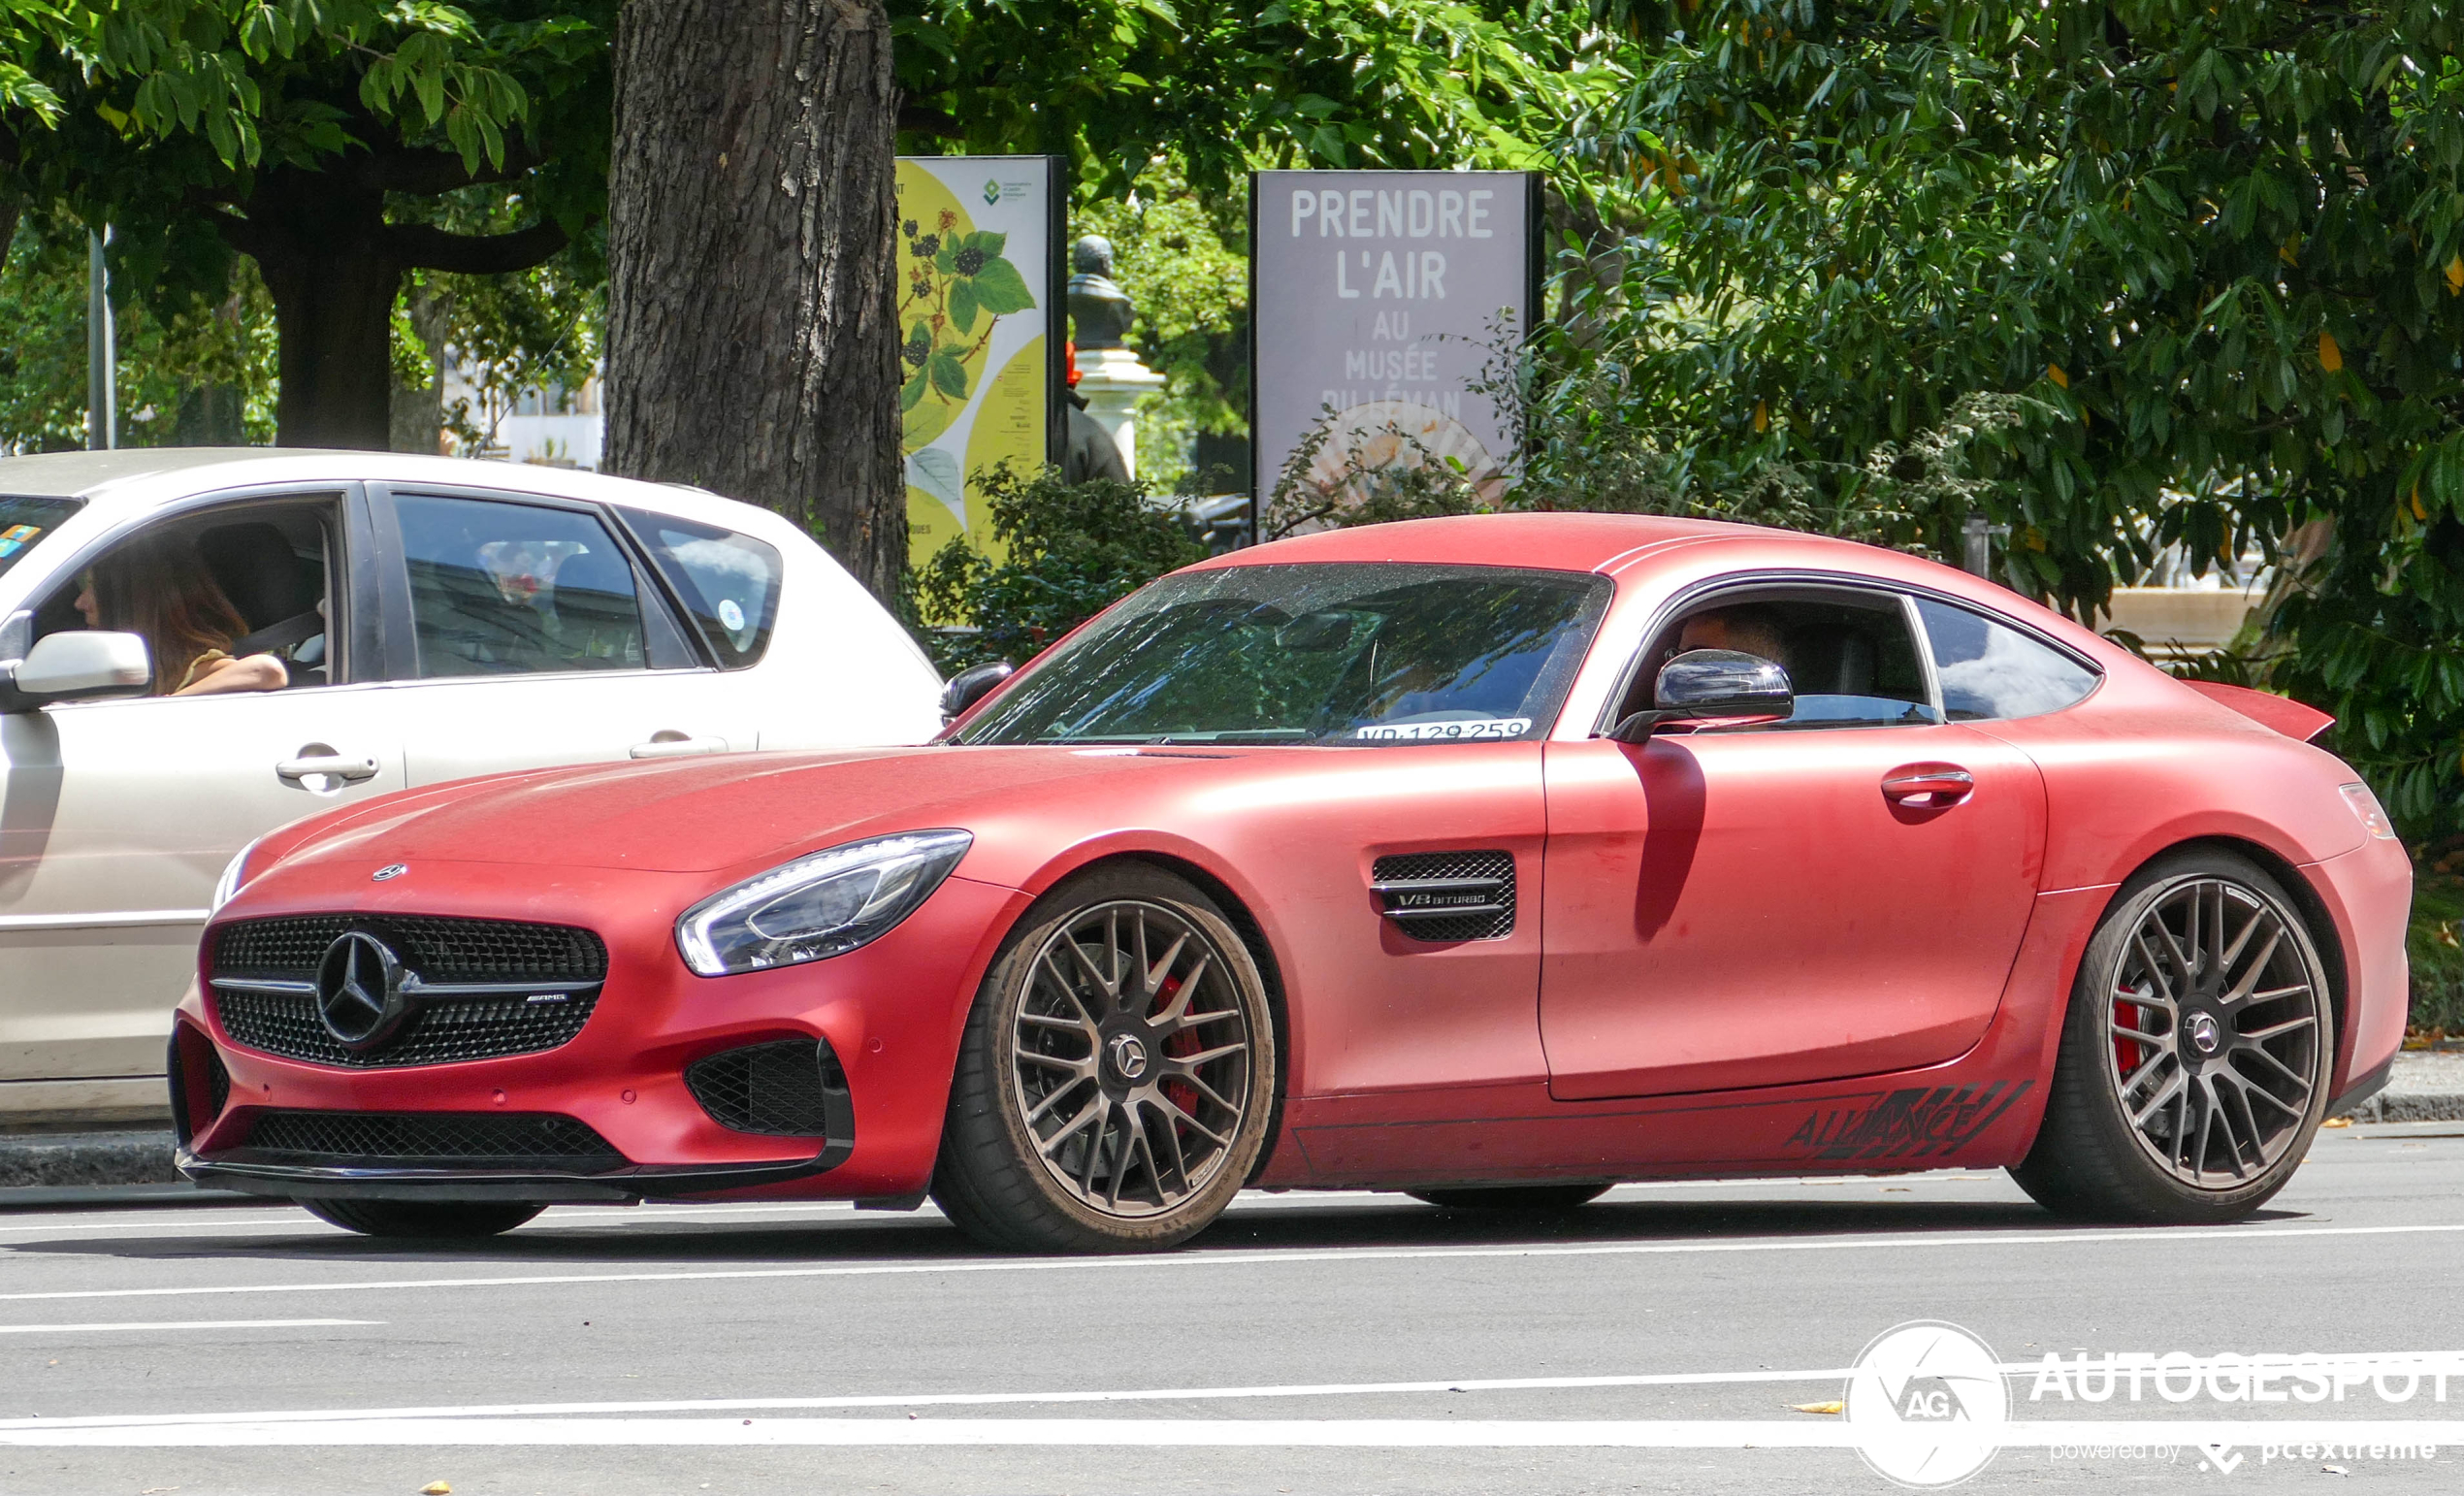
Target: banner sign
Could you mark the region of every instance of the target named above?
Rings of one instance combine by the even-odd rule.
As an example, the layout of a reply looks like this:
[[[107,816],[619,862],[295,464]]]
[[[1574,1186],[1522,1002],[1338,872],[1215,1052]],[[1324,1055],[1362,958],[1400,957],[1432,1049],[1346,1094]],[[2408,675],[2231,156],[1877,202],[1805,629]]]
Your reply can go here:
[[[1005,459],[1023,476],[1061,459],[1065,446],[1063,351],[1066,318],[1063,227],[1066,198],[1063,163],[1051,156],[940,156],[897,158],[897,322],[902,334],[902,438],[912,561],[919,566],[956,537],[991,555],[989,522],[975,478]]]
[[[1362,471],[1454,461],[1490,496],[1502,492],[1517,459],[1493,401],[1473,390],[1501,332],[1512,346],[1528,336],[1539,307],[1540,187],[1537,173],[1434,171],[1270,171],[1251,174],[1252,434],[1256,503],[1262,510],[1293,454],[1318,432],[1325,436],[1304,481],[1321,497],[1343,499]]]

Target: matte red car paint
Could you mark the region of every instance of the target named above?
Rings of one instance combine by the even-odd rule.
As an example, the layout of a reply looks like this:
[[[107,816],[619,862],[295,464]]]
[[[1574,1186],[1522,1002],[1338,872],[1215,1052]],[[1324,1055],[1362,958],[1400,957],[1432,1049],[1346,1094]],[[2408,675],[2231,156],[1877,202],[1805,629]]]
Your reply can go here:
[[[1092,862],[1125,854],[1177,862],[1217,884],[1267,945],[1288,1017],[1284,1130],[1260,1184],[1317,1186],[1909,1169],[2013,1162],[2032,1140],[2079,952],[2121,883],[2151,858],[2187,841],[2221,838],[2261,850],[2302,883],[2330,927],[2347,1007],[2335,1086],[2383,1063],[2401,1036],[2407,862],[2397,843],[2369,839],[2336,792],[2349,767],[2174,681],[2072,623],[1975,578],[1894,552],[1706,523],[1557,514],[1432,521],[1315,535],[1204,565],[1397,560],[1599,569],[1617,595],[1547,743],[1256,749],[948,748],[671,762],[530,773],[413,792],[300,824],[268,840],[224,921],[314,909],[478,915],[585,924],[608,941],[612,967],[600,1012],[575,1041],[544,1054],[420,1069],[341,1071],[256,1055],[213,1034],[233,1080],[231,1107],[197,1149],[226,1148],[251,1106],[424,1109],[568,1110],[644,1164],[794,1157],[794,1145],[721,1129],[685,1093],[679,1072],[697,1055],[773,1033],[824,1033],[846,1063],[859,1114],[855,1154],[830,1172],[763,1192],[819,1196],[907,1195],[927,1180],[965,1012],[999,941],[1040,894]],[[1676,606],[1715,586],[1782,577],[1909,587],[2002,614],[2097,663],[2105,682],[2075,708],[2019,721],[1796,734],[1672,737],[1639,753],[1593,738],[1630,684],[1632,659]],[[721,980],[690,976],[673,952],[673,920],[701,895],[806,852],[873,834],[959,826],[977,838],[955,878],[889,936],[827,961]],[[1508,939],[1440,947],[1404,940],[1379,914],[1369,868],[1387,853],[1497,847],[1517,860],[1517,924]],[[1980,781],[1971,802],[1906,818],[1798,776],[1862,781],[1935,763],[1968,765]],[[397,861],[412,872],[378,886],[369,873]]]

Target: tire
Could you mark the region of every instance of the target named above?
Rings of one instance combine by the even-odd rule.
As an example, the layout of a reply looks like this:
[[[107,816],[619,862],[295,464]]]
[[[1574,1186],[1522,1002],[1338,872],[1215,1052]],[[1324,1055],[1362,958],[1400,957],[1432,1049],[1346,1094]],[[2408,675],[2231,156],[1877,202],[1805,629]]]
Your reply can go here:
[[[483,1239],[504,1233],[534,1219],[545,1209],[543,1205],[513,1202],[424,1202],[320,1198],[298,1200],[299,1205],[323,1220],[351,1231],[373,1237],[439,1241]]]
[[[1606,1182],[1582,1184],[1426,1189],[1406,1191],[1410,1197],[1441,1208],[1540,1214],[1556,1214],[1576,1210],[1605,1194],[1612,1186]]]
[[[990,1248],[1032,1252],[1113,1252],[1167,1249],[1197,1235],[1223,1211],[1252,1172],[1269,1134],[1278,1070],[1275,1024],[1262,979],[1245,944],[1212,900],[1184,880],[1145,863],[1101,866],[1049,894],[1007,938],[977,994],[962,1040],[931,1194],[958,1227]]]
[[[2335,1047],[2334,1015],[2323,963],[2298,912],[2275,878],[2249,858],[2202,849],[2162,857],[2125,883],[2089,944],[2074,984],[2042,1126],[2026,1158],[2010,1172],[2034,1200],[2059,1214],[2080,1219],[2168,1224],[2210,1224],[2242,1220],[2281,1189],[2301,1162],[2323,1115]]]

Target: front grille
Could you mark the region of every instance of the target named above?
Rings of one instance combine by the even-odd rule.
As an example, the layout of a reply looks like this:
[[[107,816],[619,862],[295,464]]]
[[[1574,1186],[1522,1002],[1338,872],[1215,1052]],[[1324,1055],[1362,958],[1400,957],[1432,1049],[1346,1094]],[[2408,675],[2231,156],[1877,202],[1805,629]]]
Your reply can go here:
[[[1374,882],[1444,879],[1498,879],[1501,885],[1496,897],[1505,907],[1496,913],[1475,913],[1457,917],[1428,917],[1395,922],[1404,933],[1415,940],[1433,943],[1502,938],[1513,932],[1516,893],[1514,860],[1510,852],[1500,850],[1473,850],[1394,855],[1376,859],[1372,874]]]
[[[209,1047],[207,1051],[208,1109],[206,1114],[209,1122],[219,1118],[227,1106],[231,1088],[231,1077],[218,1053]]]
[[[747,1046],[705,1057],[686,1069],[686,1084],[708,1115],[726,1128],[749,1133],[852,1141],[852,1108],[844,1071],[826,1042],[798,1039]]]
[[[533,1168],[580,1174],[625,1167],[629,1160],[596,1131],[576,1119],[557,1114],[437,1113],[383,1113],[275,1110],[258,1115],[243,1146],[252,1161],[360,1167],[464,1167]]]
[[[216,938],[214,975],[311,979],[326,949],[344,931],[356,928],[378,933],[396,951],[407,968],[430,983],[492,981],[599,981],[606,975],[606,951],[596,933],[576,927],[476,919],[344,914],[239,922],[221,928]]]
[[[324,1027],[313,994],[226,992],[213,994],[218,1016],[234,1042],[263,1052],[339,1067],[369,1068],[447,1063],[534,1053],[554,1049],[577,1036],[598,1000],[593,993],[573,994],[554,1002],[533,1003],[526,998],[461,1000],[432,1004],[413,1013],[394,1039],[376,1050],[356,1053],[346,1049]]]
[[[342,915],[242,921],[216,934],[211,972],[217,978],[312,982],[327,948],[347,929],[368,929],[393,948],[410,972],[429,983],[604,981],[607,959],[604,945],[593,931],[568,927],[425,916]],[[249,1049],[310,1062],[349,1068],[396,1067],[455,1062],[544,1052],[577,1036],[596,1005],[596,992],[561,994],[551,1001],[531,1001],[528,995],[433,1002],[413,1012],[394,1038],[372,1052],[348,1051],[324,1027],[312,993],[218,990],[211,994],[216,1016],[233,1041]]]

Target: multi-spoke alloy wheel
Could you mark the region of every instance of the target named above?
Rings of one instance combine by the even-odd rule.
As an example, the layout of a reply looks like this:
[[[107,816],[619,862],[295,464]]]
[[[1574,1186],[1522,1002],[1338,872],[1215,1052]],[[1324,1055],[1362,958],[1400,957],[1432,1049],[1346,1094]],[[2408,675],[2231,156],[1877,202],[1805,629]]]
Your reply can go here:
[[[2246,1215],[2280,1188],[2297,1165],[2321,1117],[2332,1052],[2332,1012],[2321,963],[2304,924],[2270,875],[2240,856],[2208,851],[2167,859],[2128,884],[2092,939],[2079,973],[2043,1128],[2016,1177],[2040,1202],[2069,1213],[2170,1221],[2231,1220]]]
[[[1047,940],[1029,964],[1012,1033],[1013,1096],[1047,1171],[1079,1200],[1113,1217],[1160,1215],[1203,1189],[1221,1169],[1245,1118],[1254,1055],[1248,1013],[1217,951],[1190,920],[1162,903],[1123,900],[1087,907]]]
[[[2325,1005],[2305,949],[2286,917],[2252,891],[2226,879],[2188,877],[2167,885],[2139,921],[2124,950],[2112,988],[2110,1079],[2142,1145],[2177,1178],[2199,1188],[2247,1184],[2282,1158],[2304,1127],[2318,1085]]]
[[[1123,864],[1099,869],[1052,894],[1010,938],[984,983],[962,1046],[933,1192],[957,1224],[989,1242],[1035,1250],[1121,1250],[1171,1245],[1202,1229],[1230,1200],[1256,1163],[1271,1121],[1276,1041],[1262,980],[1247,947],[1211,900],[1181,879],[1147,865]]]

